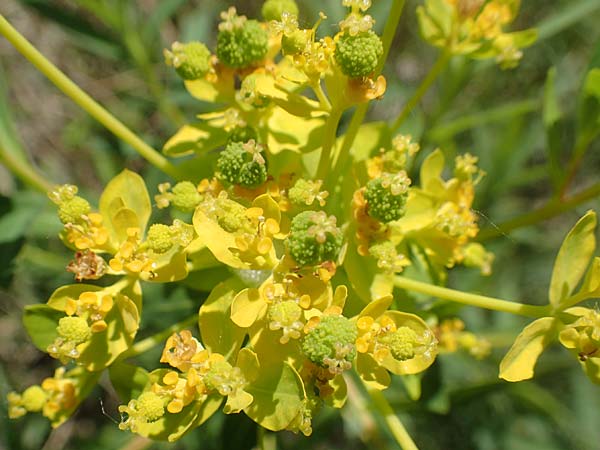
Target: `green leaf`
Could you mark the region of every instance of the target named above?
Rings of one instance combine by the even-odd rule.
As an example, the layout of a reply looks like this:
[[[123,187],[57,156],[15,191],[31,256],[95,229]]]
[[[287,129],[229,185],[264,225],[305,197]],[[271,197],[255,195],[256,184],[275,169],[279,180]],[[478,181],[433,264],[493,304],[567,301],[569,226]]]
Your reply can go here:
[[[110,181],[103,192],[100,198],[99,210],[105,221],[104,225],[111,231],[111,236],[115,243],[121,243],[120,234],[125,223],[130,224],[134,224],[143,234],[151,213],[151,202],[144,181],[140,175],[128,170],[124,170]],[[135,214],[137,220],[132,219]]]
[[[584,295],[588,298],[592,298],[600,296],[600,257],[595,257],[589,267],[583,282],[580,290],[576,295]]]
[[[500,364],[499,377],[507,381],[515,382],[532,378],[534,374],[534,368],[539,357],[543,351],[550,343],[554,338],[557,332],[556,327],[558,323],[557,319],[550,317],[544,317],[534,321],[526,327],[517,337],[512,346],[504,357]]]
[[[223,145],[227,142],[228,133],[220,126],[212,125],[208,122],[199,122],[185,125],[176,132],[163,146],[163,152],[168,156],[178,157],[188,155],[195,153],[205,153]]]
[[[596,241],[594,233],[597,221],[596,215],[593,211],[589,211],[578,221],[568,234],[563,242],[556,258],[550,284],[549,295],[550,302],[555,308],[559,308],[562,301],[569,297],[572,293],[584,274],[595,249]]]
[[[68,299],[78,299],[81,294],[85,292],[96,292],[102,290],[102,287],[88,284],[72,284],[70,285],[61,286],[52,293],[47,303],[48,306],[54,309],[64,312],[66,307],[66,303]]]
[[[276,359],[268,359],[261,358],[258,378],[244,389],[254,397],[254,402],[243,411],[258,424],[271,431],[278,431],[286,428],[289,423],[295,418],[303,404],[304,392],[300,376],[291,366]]]
[[[229,360],[233,358],[242,345],[246,331],[232,322],[231,315],[231,305],[235,296],[246,287],[236,278],[230,278],[230,279],[217,285],[212,291],[199,310],[199,326],[203,344],[213,353],[219,353],[223,355]]]
[[[38,304],[36,305],[27,305],[24,310],[23,321],[25,327],[35,346],[42,351],[46,352],[49,345],[53,343],[58,336],[57,329],[58,322],[64,315],[64,313],[48,306],[44,304]]]
[[[148,373],[144,368],[121,362],[110,365],[109,374],[111,383],[118,395],[121,402],[126,404],[130,400],[139,396],[142,392],[148,380]]]
[[[548,72],[544,89],[543,116],[543,121],[546,132],[546,143],[548,150],[548,156],[550,168],[550,173],[555,186],[558,186],[562,179],[564,170],[561,163],[561,152],[563,148],[563,142],[562,137],[564,133],[563,114],[559,105],[555,86],[556,74],[556,67],[552,67]]]
[[[587,74],[579,97],[578,118],[578,139],[591,139],[597,135],[600,131],[600,68],[593,68]]]

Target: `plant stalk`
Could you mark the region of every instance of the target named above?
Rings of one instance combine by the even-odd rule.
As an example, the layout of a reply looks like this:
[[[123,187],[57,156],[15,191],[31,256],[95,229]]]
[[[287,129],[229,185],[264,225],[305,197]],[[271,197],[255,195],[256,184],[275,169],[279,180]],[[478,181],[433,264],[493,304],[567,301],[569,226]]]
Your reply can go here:
[[[77,104],[116,136],[131,146],[145,159],[160,170],[176,179],[181,178],[178,169],[157,151],[147,144],[121,122],[86,93],[46,58],[13,27],[4,17],[0,14],[0,33],[26,58],[57,87]]]
[[[375,77],[381,73],[387,59],[403,10],[405,4],[405,0],[394,0],[386,22],[382,36],[383,50],[383,54],[375,71]],[[367,102],[357,106],[343,140],[342,145],[335,158],[336,172],[341,163],[342,155],[346,155],[352,146],[366,115],[369,103]]]
[[[402,289],[417,292],[453,302],[476,307],[534,318],[539,318],[544,317],[550,314],[550,307],[544,306],[528,305],[476,294],[468,293],[438,286],[414,280],[398,275],[395,279],[395,285]]]
[[[10,171],[26,184],[35,189],[43,193],[45,193],[51,190],[53,185],[33,168],[30,164],[12,154],[2,147],[0,147],[0,163],[4,164]]]
[[[173,334],[189,327],[197,323],[198,317],[196,313],[186,319],[171,326],[159,332],[154,335],[144,339],[135,344],[119,357],[121,359],[133,357],[143,353],[158,345],[163,344],[166,339]]]
[[[483,229],[476,238],[477,241],[483,241],[500,236],[522,227],[529,226],[561,214],[600,195],[600,182],[599,182],[566,199],[554,198],[548,202],[545,206],[531,212],[499,224],[496,226]]]
[[[445,48],[434,65],[429,72],[426,77],[418,87],[413,95],[406,104],[399,115],[390,127],[392,131],[396,131],[402,124],[428,90],[433,83],[443,71],[446,67],[452,55],[451,51],[447,48]]]
[[[406,429],[394,411],[381,391],[370,387],[365,384],[366,389],[372,401],[373,405],[383,417],[391,433],[402,450],[418,450],[418,448]]]

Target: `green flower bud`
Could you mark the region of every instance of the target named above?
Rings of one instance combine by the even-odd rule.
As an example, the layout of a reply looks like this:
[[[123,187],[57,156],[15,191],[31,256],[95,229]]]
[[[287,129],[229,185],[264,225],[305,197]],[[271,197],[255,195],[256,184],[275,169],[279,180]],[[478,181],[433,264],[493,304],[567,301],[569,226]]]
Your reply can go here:
[[[89,202],[81,197],[75,196],[70,199],[64,201],[59,204],[58,215],[60,220],[63,224],[72,223],[76,223],[81,221],[81,216],[89,213],[91,209]]]
[[[195,41],[184,44],[174,41],[171,51],[165,49],[164,54],[166,64],[174,67],[179,76],[185,80],[194,80],[202,78],[207,74],[210,69],[210,52],[206,46],[200,42]]]
[[[256,20],[246,20],[239,26],[222,27],[219,32],[217,38],[217,48],[216,52],[219,59],[226,65],[235,68],[243,68],[261,60],[266,56],[268,49],[268,33]]]
[[[307,29],[298,29],[288,34],[283,34],[281,43],[282,47],[282,53],[285,55],[293,55],[298,54],[304,51],[307,44],[312,40],[311,35],[313,30]]]
[[[148,247],[156,253],[162,254],[166,252],[172,248],[173,244],[173,238],[170,227],[164,224],[153,224],[149,229],[147,235],[146,240]]]
[[[238,202],[230,199],[225,195],[219,195],[215,201],[214,208],[215,206],[215,214],[219,225],[226,231],[232,233],[242,230],[247,225],[246,208]]]
[[[183,181],[176,184],[171,190],[173,197],[172,195],[171,201],[174,207],[184,212],[189,212],[193,211],[201,200],[201,196],[196,187],[191,181]]]
[[[292,204],[300,206],[310,206],[316,199],[319,203],[321,207],[325,205],[325,200],[328,196],[328,191],[320,191],[323,183],[322,180],[307,180],[302,178],[297,180],[293,187],[288,190],[288,197]]]
[[[385,334],[378,339],[378,342],[387,346],[390,350],[392,356],[396,359],[400,361],[411,359],[415,356],[415,346],[419,345],[419,338],[416,332],[408,327],[404,326],[398,328],[396,331]]]
[[[384,173],[381,177],[371,180],[367,185],[364,194],[365,199],[368,205],[367,211],[370,216],[384,223],[388,223],[392,221],[400,219],[405,213],[405,206],[408,194],[408,188],[410,181],[405,172],[402,171],[397,174]]]
[[[302,342],[301,347],[304,353],[312,362],[323,367],[328,367],[332,372],[334,368],[350,369],[352,360],[356,357],[355,341],[358,335],[358,331],[355,323],[343,316],[322,316],[317,326],[308,332]]]
[[[264,159],[261,154],[263,147],[256,143],[253,139],[244,144],[240,142],[234,142],[227,145],[225,149],[221,153],[217,162],[217,167],[221,178],[225,181],[231,184],[238,185],[248,188],[254,188],[264,183],[267,178],[267,172]]]
[[[358,78],[367,76],[374,71],[383,53],[383,46],[380,38],[372,31],[368,31],[353,35],[346,33],[342,34],[337,42],[334,56],[337,63],[344,74],[352,78]]]
[[[140,414],[145,418],[147,422],[153,422],[157,420],[164,415],[165,411],[164,404],[164,400],[159,396],[153,392],[144,392],[138,397],[136,407]]]
[[[57,329],[58,335],[67,341],[77,344],[84,342],[90,337],[91,333],[90,327],[85,319],[77,316],[68,316],[60,319]]]
[[[37,412],[41,411],[46,403],[48,396],[44,390],[38,385],[33,385],[26,389],[23,393],[21,399],[21,405],[28,411],[33,412]]]
[[[294,0],[266,0],[262,7],[261,12],[263,18],[267,21],[277,21],[281,20],[281,17],[284,12],[297,16],[299,12],[297,4]]]
[[[325,261],[331,261],[336,259],[340,250],[343,238],[341,231],[336,225],[336,218],[333,216],[327,217],[325,212],[306,211],[296,215],[292,221],[290,233],[287,241],[289,251],[293,259],[301,266],[311,265],[315,265]]]

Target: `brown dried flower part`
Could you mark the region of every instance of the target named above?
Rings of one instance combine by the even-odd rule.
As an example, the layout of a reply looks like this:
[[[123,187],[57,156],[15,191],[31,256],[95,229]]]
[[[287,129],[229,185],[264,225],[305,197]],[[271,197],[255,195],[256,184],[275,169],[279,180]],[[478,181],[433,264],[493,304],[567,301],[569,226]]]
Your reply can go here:
[[[104,259],[89,249],[84,249],[86,250],[76,252],[74,259],[66,267],[67,271],[74,273],[76,282],[88,279],[95,280],[101,278],[106,272],[107,267]]]

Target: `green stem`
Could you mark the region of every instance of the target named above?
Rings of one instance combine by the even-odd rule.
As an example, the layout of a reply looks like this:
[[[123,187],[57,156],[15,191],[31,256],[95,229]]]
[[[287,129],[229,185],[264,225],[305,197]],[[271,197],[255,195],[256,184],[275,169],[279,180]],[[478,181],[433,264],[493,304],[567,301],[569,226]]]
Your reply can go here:
[[[438,59],[425,78],[419,86],[413,95],[406,104],[399,115],[390,127],[392,131],[397,130],[402,124],[411,112],[428,90],[432,84],[446,67],[452,55],[451,50],[445,48]]]
[[[557,216],[600,195],[600,182],[599,182],[566,199],[554,198],[548,202],[545,206],[531,212],[499,224],[482,230],[477,237],[477,241],[483,241],[503,235],[522,227],[533,225],[544,220]]]
[[[128,350],[120,356],[120,359],[133,357],[143,353],[158,345],[163,344],[166,339],[173,334],[189,327],[197,323],[198,317],[196,313],[194,315],[163,330],[150,337],[144,339],[135,344]]]
[[[53,185],[41,175],[29,164],[25,161],[11,153],[4,148],[0,146],[0,162],[3,164],[24,183],[39,191],[44,193],[50,191]]]
[[[439,141],[449,139],[459,133],[485,124],[506,120],[513,117],[530,113],[537,111],[540,105],[539,99],[529,99],[508,103],[492,108],[466,115],[463,115],[458,118],[434,127],[428,131],[428,137]]]
[[[366,389],[372,401],[373,405],[383,417],[390,431],[399,445],[404,450],[418,450],[417,446],[396,414],[381,391],[380,391],[365,384]]]
[[[276,435],[267,431],[263,426],[257,425],[257,443],[260,450],[276,450],[277,448]]]
[[[326,180],[331,164],[331,152],[336,140],[338,126],[342,115],[343,109],[334,107],[330,112],[330,114],[324,126],[324,139],[316,176],[317,179]]]
[[[396,30],[404,8],[405,0],[394,0],[386,22],[382,36],[382,40],[384,52],[375,71],[375,76],[380,74],[386,62]],[[341,156],[347,154],[352,146],[366,115],[369,103],[363,103],[357,106],[343,140],[342,146],[335,157],[335,166],[334,173],[336,173],[343,159]]]
[[[550,312],[549,307],[543,306],[528,305],[480,295],[468,293],[425,283],[400,276],[395,277],[395,285],[399,288],[424,294],[450,301],[466,305],[497,311],[536,318],[547,316]]]
[[[565,194],[573,180],[580,166],[584,156],[595,136],[595,133],[590,133],[577,140],[573,151],[573,155],[566,170],[566,174],[558,191],[558,198],[564,198]]]
[[[326,111],[331,111],[332,106],[330,102],[324,92],[319,78],[315,83],[311,83],[311,87],[313,90],[322,108]]]
[[[147,144],[121,122],[88,95],[47,59],[18,32],[4,17],[0,14],[0,33],[43,74],[64,93],[116,136],[134,148],[140,155],[157,168],[176,179],[180,177],[178,169],[158,152]]]

